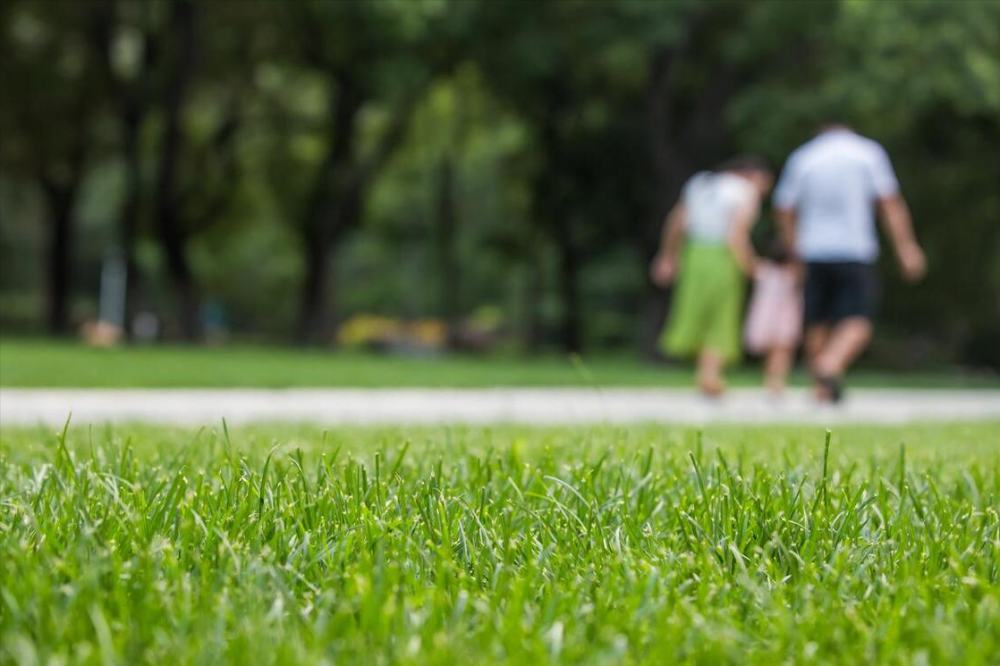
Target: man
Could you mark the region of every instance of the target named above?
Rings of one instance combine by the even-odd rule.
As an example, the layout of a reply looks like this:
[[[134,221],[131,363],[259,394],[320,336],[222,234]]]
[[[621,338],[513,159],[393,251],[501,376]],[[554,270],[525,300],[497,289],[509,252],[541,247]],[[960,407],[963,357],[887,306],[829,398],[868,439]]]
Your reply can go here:
[[[824,125],[819,134],[794,152],[784,168],[774,195],[779,230],[784,240],[806,266],[805,303],[805,352],[815,378],[817,399],[838,402],[842,394],[842,376],[870,341],[879,285],[874,266],[880,250],[874,220],[876,208],[894,248],[902,275],[912,282],[922,277],[926,268],[925,257],[914,236],[909,209],[901,194],[888,154],[877,142],[860,136],[845,124]]]

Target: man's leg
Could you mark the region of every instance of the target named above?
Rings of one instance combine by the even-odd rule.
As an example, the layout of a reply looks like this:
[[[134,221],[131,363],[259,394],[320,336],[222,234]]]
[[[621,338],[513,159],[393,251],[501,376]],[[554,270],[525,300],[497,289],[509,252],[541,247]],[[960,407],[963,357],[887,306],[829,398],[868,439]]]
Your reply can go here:
[[[803,342],[805,361],[815,380],[820,374],[817,368],[817,362],[825,348],[830,335],[830,327],[826,323],[808,324],[806,328]],[[832,399],[828,391],[819,381],[814,381],[814,393],[817,400],[826,401]]]
[[[853,362],[864,350],[871,340],[873,327],[871,321],[865,317],[853,316],[838,322],[830,332],[828,339],[814,358],[813,369],[818,378],[826,378],[839,379]],[[827,388],[820,385],[820,394],[824,393]],[[825,399],[831,399],[832,395],[820,395]]]
[[[817,397],[824,400],[839,400],[842,386],[841,379],[844,373],[869,344],[873,330],[872,321],[877,299],[877,280],[871,265],[858,263],[845,263],[829,265],[830,290],[829,315],[834,323],[827,338],[815,357],[812,366],[817,382]]]
[[[803,344],[807,365],[815,372],[815,364],[825,347],[829,338],[830,328],[826,323],[809,324],[806,328]]]
[[[830,268],[822,264],[809,264],[806,268],[806,276],[804,288],[804,327],[803,348],[806,366],[814,373],[816,372],[815,364],[826,345],[830,331],[829,325],[831,300],[829,279]]]

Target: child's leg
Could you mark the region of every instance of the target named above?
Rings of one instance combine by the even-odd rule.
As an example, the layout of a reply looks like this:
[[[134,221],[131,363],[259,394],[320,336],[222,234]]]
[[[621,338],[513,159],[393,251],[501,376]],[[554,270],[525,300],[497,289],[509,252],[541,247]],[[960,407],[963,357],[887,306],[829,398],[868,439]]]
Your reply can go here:
[[[708,348],[702,350],[698,358],[697,371],[697,379],[698,385],[702,392],[710,396],[716,396],[722,394],[726,388],[723,374],[724,362],[721,355]]]
[[[771,348],[767,355],[765,365],[765,385],[772,392],[778,394],[784,390],[789,372],[791,368],[794,358],[794,348],[782,346]]]

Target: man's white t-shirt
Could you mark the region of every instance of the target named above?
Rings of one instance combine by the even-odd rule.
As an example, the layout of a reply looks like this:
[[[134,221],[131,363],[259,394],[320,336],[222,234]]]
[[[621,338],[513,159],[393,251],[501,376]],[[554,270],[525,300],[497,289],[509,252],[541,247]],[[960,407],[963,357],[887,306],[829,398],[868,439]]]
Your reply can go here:
[[[850,130],[838,128],[824,132],[799,148],[791,155],[782,173],[774,194],[775,205],[782,209],[794,209],[797,214],[797,254],[809,262],[852,262],[873,263],[879,255],[878,237],[875,222],[875,201],[898,193],[899,187],[889,157],[881,145]]]
[[[699,172],[689,179],[683,188],[682,197],[686,212],[688,237],[698,242],[711,243],[725,243],[735,212],[742,207],[755,203],[758,198],[756,190],[748,180],[732,173],[724,172]]]

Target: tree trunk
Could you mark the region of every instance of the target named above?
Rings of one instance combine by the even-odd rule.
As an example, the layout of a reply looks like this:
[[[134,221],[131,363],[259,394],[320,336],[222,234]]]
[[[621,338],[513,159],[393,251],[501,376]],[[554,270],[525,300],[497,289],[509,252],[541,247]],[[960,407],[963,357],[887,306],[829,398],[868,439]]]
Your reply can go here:
[[[326,201],[322,210],[328,211],[318,217],[322,222],[308,230],[304,237],[306,266],[300,303],[300,314],[296,338],[299,344],[323,344],[328,346],[336,344],[335,332],[339,323],[336,271],[336,261],[341,243],[348,229],[354,228],[361,214],[361,200],[364,195],[364,187],[358,184],[332,188],[339,193],[336,203]],[[349,181],[348,177],[341,177],[336,183]],[[324,197],[330,196],[323,192]]]
[[[528,352],[534,354],[541,350],[544,336],[544,325],[542,313],[542,307],[545,297],[545,289],[544,272],[540,249],[536,248],[536,259],[527,265],[528,278],[523,295],[524,299],[525,341]]]
[[[679,189],[687,167],[673,140],[677,133],[671,110],[674,77],[677,65],[684,53],[685,43],[679,47],[665,48],[656,53],[652,65],[653,73],[646,101],[646,118],[650,152],[650,161],[655,181],[653,202],[651,201],[650,222],[638,240],[640,256],[644,259],[643,272],[648,276],[647,266],[657,251],[662,226],[671,203]],[[640,319],[638,342],[640,356],[649,359],[660,358],[658,339],[669,309],[671,292],[656,285],[647,276],[643,312]]]
[[[582,321],[579,288],[580,262],[579,253],[572,240],[570,228],[566,225],[560,225],[559,250],[560,254],[559,271],[559,291],[563,308],[563,316],[561,328],[561,347],[568,353],[579,353],[582,349]]]
[[[327,152],[314,180],[302,227],[305,258],[305,274],[301,288],[299,317],[295,333],[296,343],[303,344],[331,343],[336,314],[332,310],[332,276],[331,263],[344,226],[352,222],[356,207],[353,202],[360,196],[354,176],[358,168],[355,163],[354,138],[357,115],[363,102],[360,91],[348,74],[334,72],[329,77],[330,93],[336,100],[327,135]]]
[[[178,317],[182,339],[188,342],[197,342],[200,338],[200,296],[185,251],[184,237],[172,229],[161,227],[160,231],[166,257],[166,264],[178,302]],[[171,224],[171,220],[176,221],[177,216],[174,210],[160,213],[165,225]]]
[[[446,325],[446,346],[453,349],[457,343],[459,319],[459,275],[455,244],[456,226],[456,215],[454,197],[454,180],[453,167],[450,157],[442,159],[439,171],[438,217],[436,240],[439,265],[440,285],[441,313]]]
[[[165,251],[167,268],[179,302],[179,319],[182,338],[194,342],[200,338],[199,315],[200,304],[198,291],[186,253],[187,234],[182,226],[177,180],[182,137],[181,118],[194,70],[195,46],[195,23],[194,6],[192,0],[180,0],[172,4],[175,35],[173,67],[166,85],[164,103],[164,129],[154,215],[158,232]]]
[[[665,288],[653,283],[649,276],[648,267],[658,250],[661,229],[673,199],[680,190],[680,177],[676,170],[670,170],[665,175],[666,180],[660,182],[651,217],[650,229],[655,232],[644,236],[640,241],[639,254],[644,262],[641,267],[646,277],[646,287],[643,300],[644,304],[639,324],[639,333],[638,340],[640,356],[649,360],[659,360],[663,357],[659,345],[660,335],[668,315],[674,290],[669,286]]]
[[[120,28],[118,14],[121,8],[114,0],[100,0],[89,4],[88,34],[93,54],[108,90],[116,103],[125,176],[125,192],[118,214],[118,250],[125,268],[125,284],[123,326],[125,336],[130,337],[136,309],[136,295],[139,290],[139,272],[135,257],[135,248],[138,234],[142,192],[142,180],[139,135],[144,115],[148,109],[154,77],[152,71],[155,65],[158,50],[150,47],[151,40],[148,33],[144,34],[145,47],[142,69],[133,83],[127,83],[116,75],[113,60],[114,35]]]
[[[49,233],[47,253],[46,316],[49,332],[59,337],[71,333],[71,325],[69,311],[69,304],[72,276],[71,257],[70,252],[72,244],[72,219],[76,196],[75,187],[60,187],[49,185],[44,187],[48,207]]]
[[[296,331],[296,341],[300,344],[314,344],[323,342],[322,338],[331,330],[328,315],[329,283],[332,254],[323,240],[310,235],[305,246],[305,271],[300,296],[299,319]]]
[[[121,257],[125,267],[125,288],[123,326],[125,335],[131,337],[132,325],[136,312],[136,298],[139,276],[135,255],[135,248],[138,234],[142,179],[138,139],[140,124],[139,114],[131,111],[123,113],[122,136],[125,169],[125,194],[119,217],[119,240]]]

